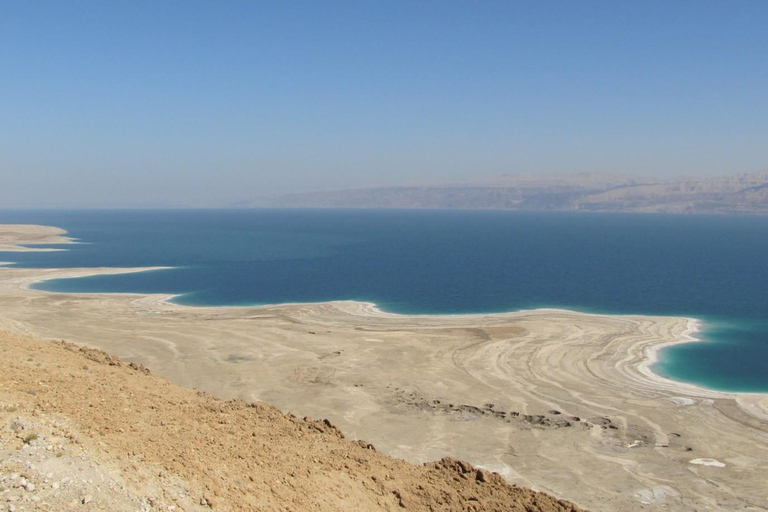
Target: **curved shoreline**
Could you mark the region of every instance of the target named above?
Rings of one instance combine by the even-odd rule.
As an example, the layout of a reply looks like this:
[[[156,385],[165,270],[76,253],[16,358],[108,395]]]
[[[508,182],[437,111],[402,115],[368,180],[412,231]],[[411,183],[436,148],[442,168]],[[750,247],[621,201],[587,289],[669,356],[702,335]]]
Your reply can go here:
[[[388,312],[382,309],[374,302],[343,299],[312,302],[290,302],[270,304],[244,305],[206,305],[177,303],[173,299],[186,294],[156,294],[136,292],[64,292],[34,288],[33,285],[50,280],[73,279],[103,275],[115,275],[173,269],[177,267],[157,266],[159,267],[113,267],[95,268],[89,274],[88,269],[73,269],[76,275],[42,276],[26,283],[24,287],[30,290],[45,293],[63,293],[75,295],[104,294],[140,296],[151,302],[156,297],[160,297],[160,302],[176,307],[187,308],[248,308],[301,307],[328,304],[352,304],[356,306],[349,309],[348,313],[363,316],[386,318],[397,318],[478,319],[492,317],[512,317],[523,314],[539,314],[556,313],[573,314],[600,317],[623,317],[627,314],[593,313],[561,308],[548,307],[489,313],[438,313],[432,314]],[[646,360],[636,364],[637,372],[647,377],[649,381],[662,386],[666,389],[700,393],[704,396],[716,395],[723,397],[736,397],[740,395],[762,395],[768,392],[759,392],[729,391],[716,389],[689,382],[676,380],[654,372],[652,366],[659,361],[659,352],[668,347],[689,343],[705,341],[693,335],[702,331],[702,321],[698,318],[670,316],[668,318],[684,318],[688,323],[688,328],[678,339],[660,341],[656,344],[645,347]],[[64,269],[39,269],[43,270],[66,270]]]
[[[503,318],[526,314],[562,313],[600,317],[623,317],[627,314],[595,313],[549,307],[489,313],[407,314],[383,311],[375,302],[348,300],[344,299],[304,303],[298,302],[236,306],[232,305],[197,305],[176,303],[172,300],[185,294],[152,294],[136,292],[95,292],[101,294],[140,296],[146,302],[153,302],[158,296],[161,303],[184,308],[249,308],[302,307],[327,304],[352,304],[356,306],[346,312],[362,316],[385,318],[399,318],[476,319],[498,317]],[[659,361],[660,351],[668,347],[689,343],[705,341],[695,335],[703,330],[701,320],[696,318],[671,316],[667,318],[684,318],[687,322],[687,328],[677,339],[663,340],[643,347],[644,359],[633,364],[632,370],[646,378],[648,382],[661,389],[696,394],[707,397],[730,398],[768,396],[768,392],[729,391],[706,387],[699,384],[669,378],[653,371],[652,366]],[[35,252],[64,251],[68,249],[32,247],[28,245],[81,244],[78,239],[69,237],[66,230],[54,226],[32,225],[0,225],[0,234],[3,229],[21,230],[9,244],[8,236],[0,237],[0,251],[17,252]],[[65,269],[37,269],[42,272],[51,271],[63,271],[64,275],[52,276],[41,275],[25,283],[22,287],[37,292],[93,295],[94,292],[60,292],[36,289],[32,285],[55,279],[76,279],[93,276],[144,272],[173,269],[177,267],[161,266],[148,267],[112,267],[71,269],[74,275],[67,275]],[[768,408],[752,412],[768,420]],[[0,266],[13,266],[16,262],[1,262]]]
[[[407,314],[387,312],[379,308],[376,303],[366,301],[342,300],[321,301],[309,303],[288,302],[284,303],[237,306],[226,305],[218,306],[179,304],[172,300],[185,294],[157,294],[163,296],[163,302],[179,307],[229,307],[238,308],[247,307],[251,308],[286,306],[304,306],[310,304],[341,303],[354,303],[359,304],[372,315],[381,316],[400,317],[478,318],[540,312],[569,313],[600,316],[627,316],[620,315],[593,313],[557,308],[540,308],[491,313],[425,314]],[[761,394],[761,392],[734,392],[708,388],[700,385],[665,377],[653,371],[651,367],[659,360],[659,352],[666,347],[688,343],[704,341],[691,335],[701,331],[701,319],[687,318],[689,325],[688,330],[677,340],[667,340],[645,348],[647,360],[638,364],[637,371],[652,381],[667,386],[677,386],[688,391],[694,390],[707,393],[720,393],[726,396]],[[22,229],[16,240],[10,243],[6,240],[0,241],[0,250],[29,252],[50,250],[45,248],[23,247],[30,244],[66,244],[79,243],[77,239],[67,236],[68,232],[64,229],[52,226],[30,225],[0,225],[0,231],[4,228]],[[41,276],[37,280],[28,282],[25,287],[31,290],[49,293],[80,293],[78,292],[56,292],[31,288],[35,284],[55,279],[75,279],[92,276],[143,272],[172,269],[176,267],[160,266],[147,267],[121,268],[116,267],[93,269],[93,273],[82,273],[82,270],[73,276]],[[150,294],[124,292],[98,292],[137,295],[149,297],[156,294]],[[1,265],[13,265],[12,261]]]
[[[47,339],[64,339],[91,346],[144,365],[177,384],[200,389],[220,397],[266,401],[298,416],[327,417],[349,437],[365,439],[387,454],[418,463],[450,455],[502,474],[508,481],[570,499],[592,510],[636,510],[649,504],[674,510],[754,508],[768,510],[761,477],[768,469],[768,395],[712,391],[656,376],[648,369],[661,346],[696,341],[696,319],[627,315],[604,315],[549,308],[492,314],[406,315],[381,311],[374,303],[349,301],[255,306],[187,306],[168,302],[174,295],[106,293],[58,293],[28,289],[28,284],[46,279],[138,271],[143,269],[31,269],[4,267],[0,269],[0,328]],[[706,458],[724,466],[700,466]]]
[[[44,252],[63,251],[67,249],[56,248],[28,247],[36,245],[48,245],[71,244],[79,243],[77,239],[66,236],[68,231],[54,226],[28,225],[4,225],[0,224],[0,252]]]

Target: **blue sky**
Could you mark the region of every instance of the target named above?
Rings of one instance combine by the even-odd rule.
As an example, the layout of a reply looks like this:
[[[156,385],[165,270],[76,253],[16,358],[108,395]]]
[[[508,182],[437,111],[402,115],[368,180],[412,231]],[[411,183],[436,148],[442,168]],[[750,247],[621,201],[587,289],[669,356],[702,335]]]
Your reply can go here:
[[[612,172],[651,176],[716,175],[755,171],[768,167],[768,7],[767,1],[431,1],[276,1],[272,2],[68,1],[5,0],[0,9],[0,206],[124,206],[128,205],[223,206],[259,195],[376,185],[459,180],[510,173]]]

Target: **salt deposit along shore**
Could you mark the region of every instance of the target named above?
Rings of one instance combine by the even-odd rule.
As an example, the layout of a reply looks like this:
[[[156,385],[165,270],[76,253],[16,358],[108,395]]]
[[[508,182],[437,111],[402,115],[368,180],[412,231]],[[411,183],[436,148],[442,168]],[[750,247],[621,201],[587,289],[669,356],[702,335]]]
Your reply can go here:
[[[697,323],[687,318],[597,315],[558,310],[534,310],[502,314],[434,316],[388,314],[370,304],[348,301],[256,307],[184,307],[167,302],[168,296],[119,294],[61,294],[29,290],[29,284],[45,279],[139,270],[135,269],[27,269],[0,266],[0,329],[47,339],[62,339],[97,348],[145,366],[174,383],[203,390],[219,397],[265,401],[295,415],[330,419],[349,438],[367,440],[382,452],[417,463],[452,456],[501,474],[509,481],[564,498],[592,510],[768,510],[768,395],[713,392],[664,379],[648,370],[658,346],[692,340]],[[40,236],[46,228],[20,234],[10,243],[28,243],[26,236]],[[0,227],[6,244],[12,226]]]

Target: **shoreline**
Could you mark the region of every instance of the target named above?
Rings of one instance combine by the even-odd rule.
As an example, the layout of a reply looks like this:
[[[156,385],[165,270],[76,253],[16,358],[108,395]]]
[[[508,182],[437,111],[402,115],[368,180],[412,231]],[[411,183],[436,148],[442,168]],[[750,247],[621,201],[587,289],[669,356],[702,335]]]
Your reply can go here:
[[[173,299],[185,294],[150,294],[126,292],[98,292],[122,295],[134,295],[146,297],[157,295],[164,297],[161,302],[178,307],[260,308],[302,306],[313,304],[351,303],[360,305],[361,309],[369,311],[377,316],[404,317],[473,318],[478,318],[533,313],[559,313],[604,316],[627,316],[622,314],[602,313],[592,313],[560,308],[539,308],[487,313],[407,314],[383,311],[375,302],[342,299],[304,303],[296,302],[236,306],[232,305],[195,305],[173,302]],[[646,348],[647,361],[639,364],[636,370],[654,382],[677,386],[688,391],[692,389],[698,391],[720,393],[726,396],[768,394],[768,391],[756,392],[724,391],[666,377],[655,372],[651,368],[659,359],[659,352],[667,347],[688,343],[704,341],[692,335],[702,331],[702,322],[699,318],[684,318],[688,321],[689,327],[679,340],[669,340]],[[24,228],[31,233],[38,232],[42,241],[15,243],[0,243],[0,251],[19,252],[47,252],[47,248],[24,247],[24,245],[55,244],[72,244],[81,243],[75,238],[69,237],[66,230],[53,226],[29,225],[0,225],[0,230],[5,227]],[[161,266],[124,268],[116,267],[94,268],[92,273],[79,273],[74,276],[64,276],[54,277],[44,276],[23,286],[30,290],[47,293],[62,293],[77,294],[81,292],[55,292],[33,288],[34,284],[56,279],[75,279],[93,276],[168,270],[176,267]],[[0,262],[0,266],[12,266],[16,262]],[[49,249],[53,251],[64,251],[68,249]],[[40,269],[44,270],[64,270],[62,269]],[[674,315],[669,318],[679,318]]]
[[[386,318],[409,318],[464,319],[469,320],[493,317],[513,317],[517,315],[557,313],[602,317],[649,316],[643,315],[608,313],[592,313],[571,309],[547,307],[487,313],[437,313],[433,314],[421,313],[403,313],[389,312],[382,309],[374,302],[343,299],[312,302],[293,302],[245,305],[207,305],[178,303],[172,300],[186,294],[155,294],[135,292],[65,292],[37,289],[32,286],[49,280],[72,279],[103,275],[113,275],[168,270],[178,267],[157,266],[159,267],[114,267],[94,268],[92,273],[77,273],[71,276],[42,276],[23,285],[25,289],[42,293],[78,295],[115,295],[136,296],[151,301],[158,297],[161,303],[180,308],[231,308],[236,309],[249,308],[304,307],[312,305],[328,305],[351,304],[356,306],[351,310],[357,310],[371,316]],[[666,318],[682,318],[688,322],[688,328],[678,339],[663,341],[645,348],[646,360],[636,365],[637,371],[646,376],[649,380],[673,390],[677,387],[679,391],[715,394],[724,397],[731,397],[757,395],[768,395],[768,391],[729,391],[710,388],[697,384],[673,379],[654,372],[651,367],[659,361],[659,352],[665,348],[677,345],[705,341],[693,335],[702,331],[703,320],[691,317],[680,317],[672,315]],[[65,271],[66,269],[51,268],[42,270],[50,270]]]
[[[5,225],[0,224],[0,252],[47,252],[64,251],[67,249],[59,248],[29,247],[36,245],[56,245],[75,244],[80,243],[77,239],[67,236],[67,231],[58,227],[50,226],[35,225],[31,224]]]
[[[568,499],[593,510],[636,510],[651,505],[676,510],[754,508],[768,510],[759,475],[768,471],[768,395],[712,391],[656,376],[648,369],[661,346],[695,341],[700,322],[691,318],[585,313],[551,308],[492,314],[446,315],[403,315],[380,310],[374,303],[349,301],[255,306],[188,306],[168,302],[173,295],[48,292],[26,288],[29,283],[47,279],[132,271],[143,269],[27,269],[0,267],[0,328],[45,339],[64,339],[99,349],[144,366],[175,383],[221,397],[266,402],[299,416],[327,417],[351,439],[365,439],[386,454],[417,463],[453,456],[502,475],[507,481]],[[701,459],[717,461],[721,466],[701,466]]]

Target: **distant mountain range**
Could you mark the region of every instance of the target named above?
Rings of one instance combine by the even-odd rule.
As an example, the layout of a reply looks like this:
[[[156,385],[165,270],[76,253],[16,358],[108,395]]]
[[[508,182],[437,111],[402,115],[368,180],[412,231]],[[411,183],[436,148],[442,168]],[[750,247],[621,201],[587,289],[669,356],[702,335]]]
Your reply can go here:
[[[369,188],[285,195],[277,198],[250,203],[244,206],[306,208],[389,208],[486,209],[629,212],[703,213],[743,213],[768,214],[768,170],[756,173],[714,178],[695,178],[670,181],[646,180],[622,176],[587,173],[572,175],[541,177],[530,175],[508,175],[482,181],[422,186],[404,186]]]

